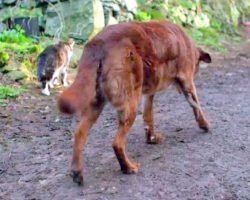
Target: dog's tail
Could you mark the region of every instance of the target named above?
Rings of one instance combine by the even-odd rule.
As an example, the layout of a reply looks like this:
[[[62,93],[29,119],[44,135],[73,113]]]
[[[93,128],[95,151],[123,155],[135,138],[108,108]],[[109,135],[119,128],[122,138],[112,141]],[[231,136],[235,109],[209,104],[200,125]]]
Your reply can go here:
[[[64,91],[59,98],[58,103],[59,110],[63,113],[68,114],[74,114],[77,110],[78,107],[80,107],[81,101],[80,103],[79,94],[78,96],[77,91],[73,90],[70,88]]]
[[[78,72],[76,77],[74,83],[61,94],[58,101],[58,106],[60,111],[66,114],[73,114],[78,111],[83,112],[94,102],[97,95],[97,87],[99,79],[99,75],[98,70],[101,66],[102,60],[104,56],[103,46],[103,42],[97,40],[90,42],[85,46],[83,54],[80,61],[79,66]]]

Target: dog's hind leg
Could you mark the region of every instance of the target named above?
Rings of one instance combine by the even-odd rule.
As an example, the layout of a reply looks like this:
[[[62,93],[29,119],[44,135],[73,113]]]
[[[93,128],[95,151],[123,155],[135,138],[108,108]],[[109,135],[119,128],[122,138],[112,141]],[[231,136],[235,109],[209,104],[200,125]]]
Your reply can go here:
[[[140,96],[140,91],[138,90],[136,95],[128,101],[124,103],[123,109],[119,109],[118,114],[119,125],[117,133],[115,138],[113,142],[113,148],[120,165],[121,169],[122,172],[128,174],[137,172],[140,164],[130,161],[127,155],[125,145],[126,147],[126,143],[127,135],[135,119],[139,100]]]
[[[197,94],[195,85],[192,79],[193,78],[177,78],[176,81],[179,85],[185,96],[188,102],[193,109],[193,110],[195,117],[196,120],[200,128],[204,130],[204,131],[208,131],[210,127],[210,125],[203,112],[200,105]]]
[[[83,116],[80,123],[78,128],[74,135],[74,141],[73,154],[71,166],[71,175],[73,179],[73,181],[81,185],[83,184],[83,161],[82,152],[87,141],[87,138],[89,130],[95,122],[99,116],[103,108],[103,106],[101,106],[97,108],[92,108],[87,111]]]
[[[155,133],[154,130],[154,126],[153,109],[153,103],[154,95],[147,95],[146,98],[144,106],[143,118],[144,120],[144,127],[146,135],[146,142],[149,144],[156,144],[160,143],[161,139],[161,135],[159,133]]]

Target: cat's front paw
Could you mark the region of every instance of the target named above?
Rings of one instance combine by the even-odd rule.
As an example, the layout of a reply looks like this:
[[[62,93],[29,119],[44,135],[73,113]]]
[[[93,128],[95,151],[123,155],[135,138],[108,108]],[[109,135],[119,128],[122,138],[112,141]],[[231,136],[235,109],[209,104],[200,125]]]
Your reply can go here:
[[[47,96],[50,96],[50,91],[48,89],[44,89],[40,92],[43,92],[41,93]]]
[[[64,87],[68,87],[69,86],[68,82],[64,82],[63,85]]]
[[[54,88],[54,84],[50,82],[49,85],[50,88]]]
[[[57,86],[60,85],[60,81],[59,83],[58,79],[56,79],[53,84]]]

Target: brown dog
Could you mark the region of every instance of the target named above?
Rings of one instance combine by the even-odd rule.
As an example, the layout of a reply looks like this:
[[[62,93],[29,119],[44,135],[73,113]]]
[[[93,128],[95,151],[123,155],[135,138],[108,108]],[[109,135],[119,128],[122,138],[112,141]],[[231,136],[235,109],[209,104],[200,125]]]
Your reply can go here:
[[[142,94],[146,94],[146,101],[143,115],[145,126],[147,143],[156,144],[160,142],[161,136],[154,131],[153,112],[153,99],[156,92],[167,88],[170,84],[175,84],[179,90],[183,92],[187,100],[193,109],[198,126],[206,131],[209,129],[209,123],[204,115],[199,103],[193,79],[198,67],[200,61],[211,63],[211,58],[209,54],[196,47],[192,41],[178,26],[166,21],[153,21],[144,23],[136,22],[131,22],[108,26],[88,43],[86,45],[80,61],[77,77],[72,85],[62,93],[58,102],[60,110],[65,113],[72,114],[77,111],[81,112],[82,118],[79,126],[74,136],[74,148],[71,169],[73,180],[79,184],[83,184],[83,177],[82,170],[83,164],[82,151],[86,142],[89,129],[95,122],[103,109],[104,105],[108,101],[112,104],[117,111],[119,123],[117,134],[113,142],[113,148],[119,162],[121,169],[124,173],[130,173],[137,172],[139,165],[131,161],[128,157],[125,150],[126,138],[129,131],[135,119],[138,105]]]

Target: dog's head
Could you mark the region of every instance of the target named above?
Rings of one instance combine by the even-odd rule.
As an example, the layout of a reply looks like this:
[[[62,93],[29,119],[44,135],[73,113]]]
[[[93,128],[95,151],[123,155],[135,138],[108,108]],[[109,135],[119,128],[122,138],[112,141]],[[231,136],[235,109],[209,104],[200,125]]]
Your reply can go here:
[[[200,48],[197,48],[197,56],[196,67],[196,71],[195,69],[196,73],[198,71],[200,62],[202,61],[206,63],[211,63],[212,61],[212,59],[209,53],[206,52]]]
[[[198,52],[199,58],[198,56],[199,61],[202,61],[206,63],[211,63],[212,61],[210,54],[206,52],[200,48],[198,48]]]

